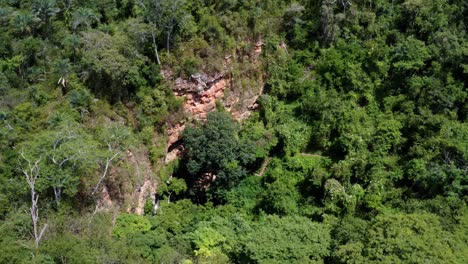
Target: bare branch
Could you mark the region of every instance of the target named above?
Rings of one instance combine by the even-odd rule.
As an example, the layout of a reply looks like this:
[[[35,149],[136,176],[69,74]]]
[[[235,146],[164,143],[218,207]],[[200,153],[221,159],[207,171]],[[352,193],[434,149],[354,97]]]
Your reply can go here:
[[[117,152],[110,158],[106,158],[106,161],[104,171],[102,175],[92,192],[91,195],[94,196],[94,195],[97,191],[99,187],[107,175],[109,167],[111,163],[111,162],[121,153]]]
[[[39,195],[36,193],[35,188],[36,181],[40,174],[40,170],[39,163],[42,159],[42,155],[33,162],[25,156],[23,148],[20,153],[20,157],[27,163],[27,167],[24,166],[20,160],[18,160],[20,170],[24,174],[30,190],[31,198],[31,203],[30,212],[31,218],[33,225],[33,234],[36,248],[37,248],[44,232],[47,227],[47,224],[43,226],[39,234],[38,235],[39,218],[39,214],[38,201]]]

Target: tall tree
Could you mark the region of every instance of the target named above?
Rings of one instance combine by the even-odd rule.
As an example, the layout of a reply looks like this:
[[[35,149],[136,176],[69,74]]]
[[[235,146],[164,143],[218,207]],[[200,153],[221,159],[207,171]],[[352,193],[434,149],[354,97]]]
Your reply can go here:
[[[49,189],[53,189],[55,204],[59,207],[63,197],[63,193],[67,194],[71,197],[76,193],[81,178],[84,173],[91,168],[95,167],[97,163],[96,160],[97,145],[85,131],[81,128],[79,124],[73,121],[61,121],[56,127],[52,127],[51,130],[41,132],[30,140],[23,143],[29,154],[30,159],[39,160],[37,165],[41,170],[42,177],[38,180],[38,185],[36,188],[41,191]]]
[[[225,188],[230,188],[237,184],[241,178],[246,175],[246,167],[253,161],[255,152],[253,146],[247,142],[240,140],[238,136],[239,127],[226,112],[213,112],[208,115],[206,124],[200,127],[190,127],[186,129],[184,137],[185,142],[188,153],[188,161],[187,165],[189,173],[197,178],[204,174],[207,175],[216,175],[215,185]]]
[[[52,17],[56,15],[60,12],[60,7],[59,9],[56,5],[56,1],[54,0],[34,0],[32,4],[32,8],[34,13],[40,20],[42,25],[46,26],[45,33],[47,34],[49,33],[50,27],[50,21]]]
[[[184,9],[185,0],[140,0],[139,3],[143,10],[146,18],[152,26],[152,37],[155,54],[158,64],[160,64],[156,37],[159,33],[165,35],[166,45],[166,49],[169,54],[170,49],[170,45],[171,37],[176,27],[184,16],[186,12]]]
[[[66,124],[49,134],[45,134],[42,139],[45,144],[45,152],[47,156],[46,165],[47,171],[45,177],[49,183],[50,187],[53,188],[56,205],[59,206],[62,199],[62,194],[65,188],[67,192],[71,196],[75,193],[80,179],[80,173],[84,173],[87,168],[91,168],[95,162],[96,143],[83,131],[75,124]]]
[[[100,15],[95,13],[92,9],[80,7],[73,13],[72,22],[72,26],[73,30],[82,29],[86,29],[90,27],[93,23],[98,23],[100,18]]]
[[[100,129],[98,137],[102,147],[105,150],[103,150],[100,162],[100,166],[103,170],[101,176],[98,181],[91,194],[94,195],[98,190],[104,180],[105,180],[111,165],[116,160],[120,157],[123,151],[127,146],[130,135],[130,131],[124,127],[118,124],[106,124]]]
[[[37,157],[31,157],[22,149],[20,152],[20,157],[18,161],[20,171],[24,175],[30,191],[31,199],[30,215],[32,220],[33,226],[33,233],[36,249],[39,245],[39,243],[47,227],[47,224],[43,225],[41,229],[40,225],[39,212],[38,202],[39,196],[36,191],[36,187],[37,181],[40,176],[41,172],[40,163],[42,159],[42,156]]]

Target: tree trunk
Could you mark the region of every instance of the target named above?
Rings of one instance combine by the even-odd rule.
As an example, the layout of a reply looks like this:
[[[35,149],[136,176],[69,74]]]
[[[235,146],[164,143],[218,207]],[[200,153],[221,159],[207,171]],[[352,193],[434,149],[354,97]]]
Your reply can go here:
[[[166,44],[167,53],[169,54],[170,52],[170,37],[172,29],[168,29],[167,31]]]
[[[30,213],[33,225],[33,232],[34,240],[36,248],[38,248],[41,239],[47,227],[47,223],[43,226],[40,232],[38,232],[39,226],[39,216],[38,201],[39,195],[35,191],[35,185],[36,181],[39,176],[40,172],[39,163],[42,157],[39,157],[34,163],[29,159],[25,157],[23,152],[20,152],[21,157],[27,164],[27,166],[23,166],[23,162],[19,161],[20,170],[24,175],[30,190],[31,198],[31,204]]]
[[[53,189],[54,191],[55,201],[58,208],[60,206],[61,198],[62,191],[62,187],[55,187]]]
[[[105,178],[108,172],[109,167],[111,163],[119,154],[117,151],[111,158],[106,158],[105,166],[104,171],[101,177],[95,187],[91,195],[94,196],[95,193],[97,192],[100,185]]]
[[[160,59],[159,57],[157,45],[156,43],[154,31],[152,31],[152,38],[155,54],[155,55],[157,62],[158,65],[161,65]]]
[[[40,241],[47,227],[47,224],[44,225],[38,235],[39,216],[37,202],[38,204],[38,195],[33,188],[32,190],[31,188],[31,196],[32,204],[30,209],[31,217],[33,224],[34,240],[36,248],[38,248],[39,244]]]

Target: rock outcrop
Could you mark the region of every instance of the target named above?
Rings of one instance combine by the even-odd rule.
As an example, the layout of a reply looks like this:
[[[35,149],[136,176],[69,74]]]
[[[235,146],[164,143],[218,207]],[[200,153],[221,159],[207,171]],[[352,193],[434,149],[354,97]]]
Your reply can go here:
[[[95,212],[106,211],[118,211],[123,209],[130,213],[134,213],[139,215],[143,215],[145,202],[151,198],[155,204],[155,196],[157,188],[157,182],[152,171],[152,166],[147,151],[141,149],[136,151],[128,150],[121,154],[119,163],[125,163],[125,166],[112,166],[107,179],[103,183],[97,198]]]
[[[133,165],[135,172],[136,180],[132,194],[127,199],[130,201],[126,211],[135,213],[139,215],[143,215],[145,202],[150,199],[153,200],[153,205],[155,202],[154,200],[157,188],[157,183],[152,173],[152,167],[151,163],[149,159],[149,154],[145,152],[136,152],[135,155],[131,151],[127,151],[127,161]]]
[[[199,73],[191,75],[190,78],[186,79],[180,77],[173,81],[172,89],[176,97],[185,97],[183,108],[186,118],[175,124],[169,126],[167,130],[168,138],[168,142],[167,147],[168,151],[165,162],[167,163],[178,157],[182,151],[182,146],[177,144],[180,138],[180,134],[185,128],[186,121],[195,120],[204,121],[209,113],[215,110],[217,106],[217,102],[228,111],[239,121],[245,120],[256,107],[256,101],[263,91],[263,77],[260,75],[259,79],[249,85],[236,84],[244,77],[242,71],[237,78],[230,73],[233,63],[233,56],[226,56],[224,62],[223,71],[214,73]],[[262,51],[263,42],[259,41],[255,45],[254,49],[247,55],[240,58],[247,67],[243,68],[258,70],[258,58]],[[166,70],[163,75],[167,82],[172,79],[172,73]],[[248,75],[247,71],[244,75]]]
[[[163,162],[168,163],[180,157],[184,150],[180,140],[180,136],[187,123],[195,120],[204,121],[209,113],[215,110],[218,104],[230,112],[237,121],[245,120],[256,107],[256,101],[263,91],[263,78],[262,74],[252,75],[261,71],[258,58],[262,51],[263,42],[257,42],[252,50],[243,56],[237,55],[225,56],[223,68],[220,72],[202,72],[192,75],[188,78],[174,78],[171,70],[164,70],[162,74],[166,81],[172,83],[172,89],[175,96],[184,98],[183,106],[184,118],[169,125],[167,129],[168,138],[167,147],[167,154]],[[143,214],[145,202],[152,198],[155,212],[159,203],[157,193],[157,184],[147,150],[143,148],[136,150],[128,150],[121,154],[119,163],[126,166],[113,166],[110,171],[98,194],[97,202],[95,211],[117,211],[122,209],[130,213]],[[206,173],[197,184],[202,188],[208,188],[211,182],[215,179],[217,175]],[[237,75],[232,73],[236,63],[242,69],[236,68]]]

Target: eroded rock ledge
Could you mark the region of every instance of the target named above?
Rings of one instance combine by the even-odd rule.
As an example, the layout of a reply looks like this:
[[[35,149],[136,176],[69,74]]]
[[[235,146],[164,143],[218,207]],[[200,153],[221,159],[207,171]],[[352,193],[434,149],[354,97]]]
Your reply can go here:
[[[201,72],[192,75],[186,79],[180,77],[172,81],[172,89],[176,97],[185,97],[183,108],[186,118],[175,124],[169,126],[167,130],[168,138],[167,148],[168,150],[165,161],[167,163],[171,162],[179,156],[182,150],[182,145],[176,143],[179,141],[181,133],[185,128],[187,122],[194,120],[204,121],[209,113],[215,110],[217,101],[239,121],[246,119],[257,106],[256,102],[258,98],[262,93],[264,84],[262,76],[252,84],[248,85],[240,85],[235,83],[241,78],[244,78],[243,73],[247,76],[249,72],[242,72],[237,79],[230,74],[230,70],[236,58],[230,55],[225,57],[222,72],[206,73]],[[247,67],[243,68],[258,70],[260,66],[258,58],[262,51],[263,41],[258,41],[250,53],[240,58]],[[164,78],[169,82],[173,79],[171,71],[163,71]]]

